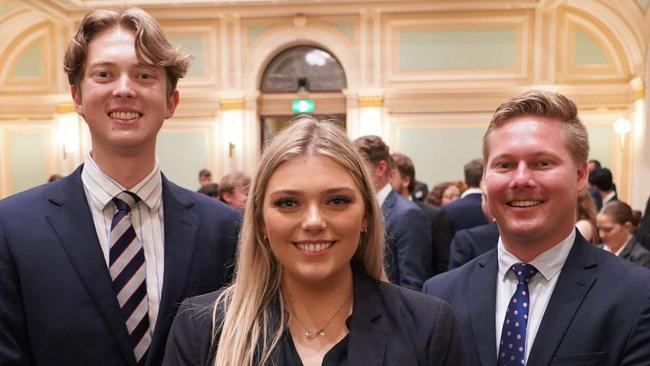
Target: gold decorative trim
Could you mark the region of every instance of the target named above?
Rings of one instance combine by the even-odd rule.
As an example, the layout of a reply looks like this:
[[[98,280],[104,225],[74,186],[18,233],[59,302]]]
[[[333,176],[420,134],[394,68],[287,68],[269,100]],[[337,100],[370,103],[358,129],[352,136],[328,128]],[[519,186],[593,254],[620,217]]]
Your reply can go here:
[[[375,96],[367,97],[369,96],[365,96],[363,97],[359,97],[358,100],[358,106],[362,108],[367,107],[383,107],[384,105],[384,100],[383,96]]]
[[[243,110],[245,106],[245,102],[244,98],[239,98],[235,99],[221,99],[220,102],[220,110]]]
[[[55,110],[56,114],[62,114],[75,113],[76,111],[74,104],[71,102],[60,102],[55,105]]]

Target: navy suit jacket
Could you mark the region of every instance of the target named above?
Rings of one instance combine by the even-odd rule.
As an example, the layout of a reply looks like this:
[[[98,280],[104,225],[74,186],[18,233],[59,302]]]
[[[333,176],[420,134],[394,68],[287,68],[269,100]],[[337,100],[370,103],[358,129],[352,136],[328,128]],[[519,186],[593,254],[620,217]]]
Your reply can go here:
[[[459,267],[482,254],[492,249],[497,247],[499,235],[498,227],[495,221],[492,223],[458,231],[451,242],[449,265],[449,270]]]
[[[432,263],[433,275],[447,271],[449,262],[450,250],[450,244],[451,240],[448,221],[443,213],[441,208],[421,201],[414,200],[413,202],[421,209],[429,221],[431,228],[432,246],[433,254],[432,252],[433,261]]]
[[[649,197],[644,211],[644,215],[641,221],[638,231],[637,235],[637,239],[641,245],[650,250],[650,197]]]
[[[419,291],[424,281],[433,274],[432,263],[431,230],[429,224],[422,210],[413,203],[400,196],[392,190],[382,205],[382,211],[386,225],[386,259],[388,278],[395,284]]]
[[[0,201],[0,364],[4,366],[21,365],[136,365],[124,321],[113,289],[111,279],[98,239],[81,180],[82,166],[66,178],[15,195]],[[164,238],[164,276],[159,311],[146,361],[147,366],[161,363],[167,336],[178,306],[184,298],[212,291],[223,286],[230,279],[236,246],[239,216],[235,211],[214,200],[177,186],[163,176]]]
[[[480,193],[473,193],[442,206],[443,211],[448,220],[450,229],[450,234],[452,238],[457,231],[464,229],[486,224],[489,224],[482,210],[481,205],[482,198]]]
[[[355,271],[354,278],[353,311],[348,321],[349,331],[347,354],[347,365],[390,366],[400,365],[405,366],[415,365],[438,366],[466,366],[467,362],[461,338],[452,309],[441,300],[390,284],[373,280],[359,271]],[[216,348],[211,341],[213,334],[212,308],[219,293],[215,292],[185,300],[172,327],[163,366],[209,366],[213,365]],[[282,344],[275,349],[268,365],[280,365],[278,351]],[[216,313],[216,319],[223,319],[223,310]]]
[[[650,361],[650,270],[634,265],[590,244],[578,233],[551,297],[541,323],[528,358],[527,366],[572,365],[616,366],[629,365],[647,365]],[[497,261],[497,250],[493,249],[461,267],[432,278],[426,282],[423,291],[442,298],[452,305],[460,325],[470,364],[474,366],[494,366],[497,358],[495,320]]]

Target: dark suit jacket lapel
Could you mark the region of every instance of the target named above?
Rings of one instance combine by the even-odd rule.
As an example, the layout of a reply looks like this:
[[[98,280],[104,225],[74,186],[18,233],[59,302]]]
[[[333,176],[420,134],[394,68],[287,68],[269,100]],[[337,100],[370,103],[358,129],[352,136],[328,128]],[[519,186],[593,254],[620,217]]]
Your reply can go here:
[[[383,215],[386,220],[390,215],[392,209],[395,204],[396,198],[397,197],[395,192],[391,190],[391,191],[386,198],[383,203],[381,208]]]
[[[186,193],[162,176],[163,191],[164,229],[165,233],[164,242],[165,251],[163,288],[158,316],[150,350],[154,354],[165,345],[163,334],[167,334],[175,310],[182,300],[187,283],[196,241],[197,230],[199,225],[199,218],[190,209],[194,203]]]
[[[354,299],[353,312],[350,327],[351,328],[348,351],[348,365],[384,365],[384,359],[385,349],[387,345],[387,338],[386,331],[380,324],[380,320],[384,306],[379,295],[379,290],[373,280],[360,273],[355,270],[354,275]]]
[[[101,248],[81,180],[82,165],[76,171],[56,185],[50,195],[50,208],[46,214],[47,219],[53,229],[90,296],[118,345],[126,361],[130,364],[135,365],[135,359],[129,342],[125,323],[123,321],[108,269]]]
[[[491,252],[479,260],[474,271],[469,280],[470,298],[470,313],[473,331],[475,340],[486,340],[482,342],[476,342],[476,348],[482,365],[487,366],[493,366],[496,362],[497,357],[496,342],[495,317],[496,297],[496,282],[498,274],[498,267],[496,250],[492,250]]]
[[[596,279],[596,255],[594,249],[578,234],[561,272],[543,317],[528,359],[528,366],[543,365],[549,365],[563,339],[565,334],[584,299]]]

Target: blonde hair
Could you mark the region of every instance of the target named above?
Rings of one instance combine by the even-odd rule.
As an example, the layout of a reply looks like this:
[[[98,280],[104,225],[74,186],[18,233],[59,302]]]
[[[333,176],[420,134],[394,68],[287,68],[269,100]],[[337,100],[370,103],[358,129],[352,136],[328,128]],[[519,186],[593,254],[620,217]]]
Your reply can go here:
[[[375,196],[374,189],[361,157],[343,131],[333,123],[303,114],[293,119],[288,127],[275,137],[265,150],[250,188],[251,196],[247,203],[240,239],[234,281],[216,300],[213,310],[213,347],[217,347],[214,365],[225,366],[263,365],[271,359],[271,354],[280,341],[287,324],[286,306],[280,293],[282,268],[274,256],[264,235],[263,204],[268,182],[275,171],[281,164],[292,159],[308,155],[321,155],[332,159],[347,169],[361,192],[368,225],[351,263],[373,279],[386,281],[387,277],[383,267],[384,249],[384,233],[383,218]],[[218,318],[218,313],[224,313],[223,317]]]
[[[496,109],[489,126],[483,138],[483,159],[487,163],[490,151],[489,138],[492,132],[507,122],[517,117],[527,115],[557,120],[565,131],[565,143],[575,163],[586,163],[589,155],[589,142],[586,128],[577,115],[577,108],[574,102],[565,96],[555,92],[540,90],[530,90],[503,103]]]

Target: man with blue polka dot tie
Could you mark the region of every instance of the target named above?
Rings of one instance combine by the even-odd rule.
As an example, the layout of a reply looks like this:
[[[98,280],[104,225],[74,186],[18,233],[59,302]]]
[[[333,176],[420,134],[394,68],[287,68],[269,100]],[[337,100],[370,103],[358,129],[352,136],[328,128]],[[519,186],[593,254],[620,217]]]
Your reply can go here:
[[[463,337],[470,364],[484,366],[509,366],[588,365],[609,366],[650,364],[650,270],[625,262],[589,243],[575,230],[577,195],[587,186],[589,149],[587,130],[578,117],[576,104],[562,94],[545,91],[529,91],[507,101],[497,108],[483,140],[483,154],[486,164],[482,186],[488,206],[496,220],[500,235],[497,247],[460,267],[427,280],[423,292],[445,299],[454,308]]]

